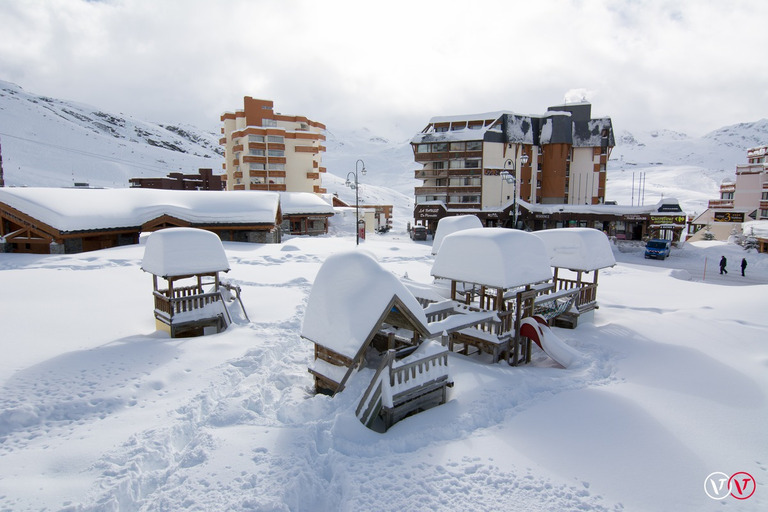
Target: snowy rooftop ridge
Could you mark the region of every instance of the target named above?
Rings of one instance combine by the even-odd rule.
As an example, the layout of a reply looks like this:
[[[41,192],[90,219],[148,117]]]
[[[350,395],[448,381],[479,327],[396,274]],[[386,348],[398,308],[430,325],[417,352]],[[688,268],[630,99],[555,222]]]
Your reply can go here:
[[[281,210],[284,215],[313,214],[328,214],[333,215],[334,211],[333,206],[317,195],[309,192],[279,192]]]
[[[230,268],[222,243],[218,236],[212,232],[194,228],[167,228],[151,234],[147,239],[141,267],[144,271],[163,277],[174,277],[217,272],[228,272]]]
[[[397,297],[426,329],[427,321],[422,308],[413,295],[396,276],[382,267],[374,256],[365,251],[347,251],[330,255],[320,268],[310,293],[304,317],[301,335],[306,338],[337,353],[352,359],[372,332],[393,297]]]
[[[275,224],[280,198],[277,192],[243,191],[194,191],[143,189],[139,188],[111,189],[31,188],[0,188],[0,201],[62,232],[70,232],[139,226],[164,214],[193,223],[226,224],[240,223],[257,224]]]
[[[591,228],[560,228],[532,232],[543,241],[549,254],[550,266],[580,271],[590,271],[613,266],[616,262],[607,236],[601,231]]]
[[[475,228],[456,232],[445,237],[433,264],[431,276],[506,289],[551,280],[552,273],[545,245],[541,239],[527,232],[500,228]]]

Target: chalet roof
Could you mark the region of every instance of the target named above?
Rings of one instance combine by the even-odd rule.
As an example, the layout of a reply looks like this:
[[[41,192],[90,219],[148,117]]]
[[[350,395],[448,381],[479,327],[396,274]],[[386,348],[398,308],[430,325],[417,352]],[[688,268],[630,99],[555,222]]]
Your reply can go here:
[[[299,215],[303,214],[326,215],[334,215],[334,210],[333,206],[317,195],[309,192],[280,192],[280,197],[281,211],[283,215]]]
[[[161,216],[168,215],[195,224],[275,224],[281,196],[274,192],[246,191],[196,191],[129,188],[117,189],[31,188],[0,188],[0,202],[5,204],[62,232],[71,232],[91,230],[136,227]]]
[[[147,238],[144,256],[141,267],[145,271],[161,277],[171,277],[201,274],[223,271],[228,271],[230,267],[221,241],[217,235],[209,231],[193,228],[168,228],[153,233]]]
[[[522,200],[518,200],[517,203],[529,212],[545,214],[572,213],[611,215],[685,215],[676,198],[663,198],[658,203],[638,206],[601,204],[591,205],[565,204],[535,204]]]
[[[328,257],[321,267],[314,282],[306,308],[301,335],[306,338],[337,353],[353,359],[373,332],[395,296],[428,334],[427,321],[420,304],[396,276],[382,267],[371,254],[363,251],[348,251],[334,254]]]
[[[440,219],[434,236],[432,247],[432,254],[437,254],[444,238],[448,235],[458,231],[475,228],[479,228],[483,227],[479,218],[475,215],[460,215],[456,216],[444,217]]]
[[[437,277],[506,289],[548,280],[552,278],[552,273],[544,242],[539,238],[527,232],[502,228],[477,228],[459,231],[445,237],[435,259],[431,274]]]
[[[533,234],[543,240],[549,256],[550,266],[582,271],[590,271],[615,265],[615,259],[607,236],[600,230],[589,228],[560,228],[533,232]]]

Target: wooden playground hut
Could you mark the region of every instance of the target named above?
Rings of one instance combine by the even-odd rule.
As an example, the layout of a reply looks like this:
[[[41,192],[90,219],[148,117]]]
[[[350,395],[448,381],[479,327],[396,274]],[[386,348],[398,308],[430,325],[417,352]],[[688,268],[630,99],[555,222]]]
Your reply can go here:
[[[154,314],[157,328],[168,333],[173,338],[197,336],[223,331],[232,322],[221,292],[222,284],[219,277],[219,272],[228,272],[230,268],[220,239],[214,233],[194,228],[169,228],[155,232],[148,237],[141,269],[153,275]]]
[[[601,269],[614,266],[616,262],[607,236],[600,230],[589,228],[560,228],[533,232],[545,243],[550,264],[553,268],[553,280],[556,293],[565,290],[578,290],[573,306],[554,319],[554,325],[561,327],[575,328],[580,320],[592,321],[594,310],[599,307],[597,302],[598,276]]]
[[[503,357],[512,365],[530,361],[530,341],[521,339],[520,328],[522,318],[533,315],[537,308],[562,297],[548,294],[553,290],[552,275],[543,241],[527,232],[500,228],[478,228],[459,231],[444,237],[430,274],[449,289],[447,302],[426,304],[426,311],[433,322],[446,322],[458,315],[465,315],[469,321],[453,329],[447,329],[449,349],[469,354],[472,347],[476,353],[489,353],[494,363]],[[438,323],[430,323],[432,331],[440,328]]]
[[[444,403],[446,399],[446,387],[452,386],[447,367],[447,350],[433,346],[425,353],[419,352],[425,340],[433,337],[420,304],[395,276],[381,267],[371,255],[363,252],[349,252],[330,255],[319,271],[308,302],[301,335],[314,344],[314,360],[308,371],[314,376],[316,392],[333,395],[345,389],[350,378],[362,368],[373,368],[375,372],[358,406],[357,415],[363,423],[373,428],[377,422],[383,431],[407,415]]]

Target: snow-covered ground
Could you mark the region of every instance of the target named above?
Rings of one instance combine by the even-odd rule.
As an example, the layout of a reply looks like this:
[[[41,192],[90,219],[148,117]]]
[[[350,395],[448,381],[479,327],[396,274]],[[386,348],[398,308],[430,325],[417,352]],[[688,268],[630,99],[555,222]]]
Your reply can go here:
[[[220,335],[174,340],[154,330],[151,276],[140,270],[143,244],[75,255],[0,254],[0,350],[0,510],[541,510],[651,511],[766,510],[768,473],[768,318],[764,315],[768,293],[768,257],[715,241],[675,248],[667,261],[644,260],[641,246],[626,245],[614,250],[618,265],[600,272],[596,321],[573,330],[553,329],[560,338],[586,356],[586,363],[564,370],[536,349],[533,364],[516,368],[452,354],[450,362],[455,385],[446,404],[404,420],[382,435],[364,428],[353,412],[366,384],[366,369],[336,398],[312,395],[311,344],[298,336],[313,279],[327,255],[355,248],[353,235],[313,238],[288,238],[282,245],[224,244],[232,270],[225,277],[239,285],[251,323],[243,319]],[[414,242],[397,229],[385,235],[372,235],[359,248],[373,253],[386,269],[415,281],[430,282],[430,243]],[[705,478],[716,472],[749,472],[757,482],[757,491],[747,500],[713,500],[704,493]],[[730,273],[720,277],[716,261],[726,254]],[[749,261],[746,278],[737,269],[743,256]]]

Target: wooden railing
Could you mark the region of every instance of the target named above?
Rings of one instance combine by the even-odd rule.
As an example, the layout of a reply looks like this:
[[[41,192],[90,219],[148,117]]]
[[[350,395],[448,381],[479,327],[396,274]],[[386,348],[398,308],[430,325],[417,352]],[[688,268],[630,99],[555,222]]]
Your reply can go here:
[[[168,297],[168,290],[154,291],[155,310],[159,312],[163,313],[171,319],[176,314],[200,309],[209,304],[223,300],[220,292],[203,293],[201,288],[196,286],[176,288],[173,291],[173,297]]]
[[[581,287],[581,289],[576,300],[576,305],[577,309],[582,310],[589,306],[593,305],[596,301],[597,284],[591,283],[579,283],[578,281],[566,279],[558,278],[556,282],[557,291],[571,289]]]
[[[394,368],[390,368],[390,386],[403,388],[407,388],[408,382],[415,379],[419,375],[430,373],[431,368],[436,368],[438,367],[447,368],[448,362],[448,352],[446,351],[434,355],[428,356],[410,363]],[[421,378],[418,382],[425,382]]]

